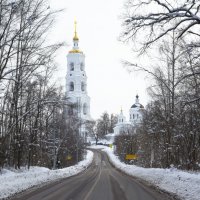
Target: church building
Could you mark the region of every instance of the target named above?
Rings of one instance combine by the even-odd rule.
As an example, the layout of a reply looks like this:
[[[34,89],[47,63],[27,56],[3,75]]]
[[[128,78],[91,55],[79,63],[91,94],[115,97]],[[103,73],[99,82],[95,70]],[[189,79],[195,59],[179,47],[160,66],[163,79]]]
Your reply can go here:
[[[75,21],[75,28],[73,40],[73,47],[69,52],[67,56],[67,65],[66,86],[66,96],[69,101],[73,104],[76,105],[76,111],[79,118],[82,122],[81,129],[80,133],[81,132],[82,136],[85,136],[85,127],[84,122],[88,120],[91,120],[90,111],[90,98],[87,93],[87,78],[85,68],[86,70],[85,61],[85,56],[83,52],[79,49],[79,38],[77,34],[77,30],[76,23]]]
[[[114,134],[117,135],[121,133],[135,132],[137,127],[141,124],[143,117],[144,106],[143,105],[139,103],[139,97],[140,96],[136,95],[135,103],[132,105],[129,111],[129,121],[127,122],[122,110],[122,108],[120,114],[118,116],[118,122],[114,128]]]

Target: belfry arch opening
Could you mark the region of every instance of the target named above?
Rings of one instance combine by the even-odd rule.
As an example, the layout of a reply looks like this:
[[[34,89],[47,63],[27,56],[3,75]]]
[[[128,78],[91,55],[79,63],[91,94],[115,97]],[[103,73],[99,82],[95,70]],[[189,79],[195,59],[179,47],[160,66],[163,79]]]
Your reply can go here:
[[[85,91],[85,83],[83,81],[81,84],[81,91]]]
[[[87,105],[85,102],[83,105],[83,114],[86,115],[87,115],[87,108],[88,110]]]
[[[74,82],[70,82],[69,87],[69,91],[74,91]]]
[[[72,61],[70,64],[70,71],[74,71],[74,63]]]
[[[84,71],[84,63],[82,61],[80,64],[80,70],[83,71]]]

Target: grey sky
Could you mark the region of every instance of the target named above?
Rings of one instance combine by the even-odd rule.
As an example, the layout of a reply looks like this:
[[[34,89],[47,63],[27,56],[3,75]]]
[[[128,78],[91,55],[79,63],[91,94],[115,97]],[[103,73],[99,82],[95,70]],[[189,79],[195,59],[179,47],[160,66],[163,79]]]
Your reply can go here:
[[[128,111],[130,107],[134,102],[136,93],[138,92],[142,104],[147,104],[147,96],[146,92],[147,82],[142,74],[128,73],[121,63],[122,60],[135,60],[130,46],[120,43],[118,39],[121,29],[121,23],[120,16],[123,12],[123,8],[124,0],[55,0],[51,0],[51,9],[65,9],[63,13],[59,15],[51,32],[51,36],[54,41],[65,41],[69,46],[62,49],[56,59],[58,67],[57,81],[63,85],[65,84],[65,78],[67,67],[67,63],[66,56],[72,45],[72,40],[74,32],[74,20],[77,19],[77,30],[79,38],[79,46],[86,56],[86,71],[88,78],[88,93],[91,98],[91,114],[94,119],[98,118],[101,113],[105,111],[117,114],[122,107],[126,116],[128,117]]]

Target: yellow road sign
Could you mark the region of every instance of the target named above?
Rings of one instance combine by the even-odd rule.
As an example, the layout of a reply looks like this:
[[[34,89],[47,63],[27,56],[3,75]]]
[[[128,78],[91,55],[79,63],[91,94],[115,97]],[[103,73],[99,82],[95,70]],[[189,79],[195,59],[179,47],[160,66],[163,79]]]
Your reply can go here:
[[[66,160],[71,160],[72,158],[71,154],[70,156],[69,154],[66,158]]]
[[[134,160],[138,158],[139,157],[135,154],[126,154],[126,160]]]

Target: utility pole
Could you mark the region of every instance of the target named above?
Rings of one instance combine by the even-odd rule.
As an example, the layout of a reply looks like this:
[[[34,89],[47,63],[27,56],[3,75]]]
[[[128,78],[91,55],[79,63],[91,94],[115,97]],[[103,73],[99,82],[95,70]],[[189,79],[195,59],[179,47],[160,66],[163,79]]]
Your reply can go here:
[[[81,132],[81,126],[78,121],[77,139],[77,149],[76,154],[77,152],[76,159],[78,164],[79,158],[78,159],[79,154],[78,152],[79,148],[79,139]],[[80,101],[80,97],[77,97],[77,112],[78,120],[81,119],[81,108]]]
[[[56,141],[55,132],[55,116],[54,118],[55,111],[55,107],[53,107],[53,149],[54,147],[53,152],[54,152],[53,161],[53,167],[54,171],[56,168],[57,154],[56,142],[55,139]]]

